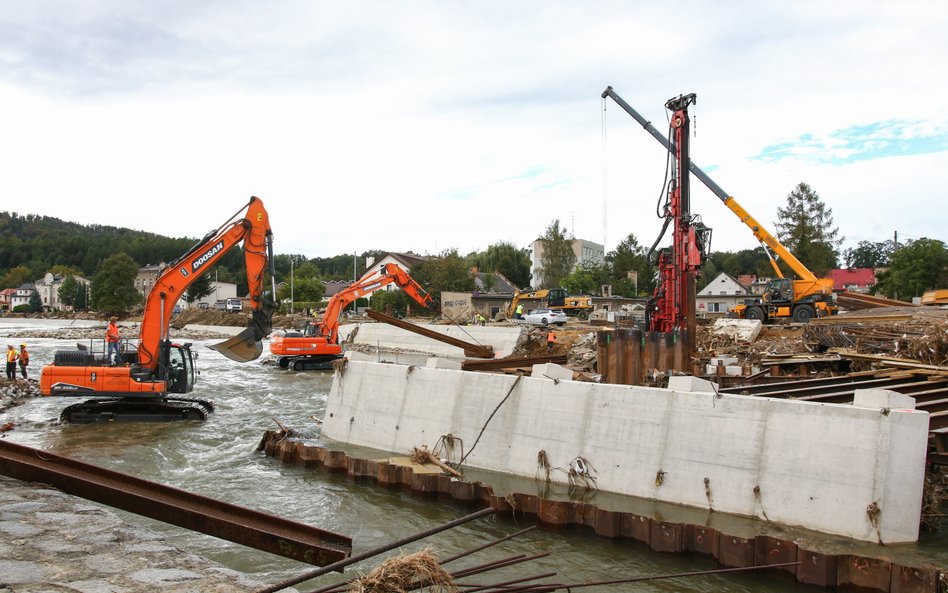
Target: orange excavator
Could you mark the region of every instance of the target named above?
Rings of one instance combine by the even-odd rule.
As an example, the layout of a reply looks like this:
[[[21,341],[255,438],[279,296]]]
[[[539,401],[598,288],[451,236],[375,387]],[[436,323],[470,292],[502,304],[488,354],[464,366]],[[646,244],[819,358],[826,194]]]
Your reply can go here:
[[[270,352],[279,357],[279,367],[284,368],[291,368],[296,371],[330,369],[333,360],[342,357],[342,349],[338,339],[339,316],[348,304],[382,287],[393,283],[424,307],[433,310],[437,307],[431,296],[399,266],[393,263],[387,263],[381,269],[378,275],[353,284],[337,293],[330,299],[321,321],[308,323],[302,332],[274,332],[270,339]]]
[[[261,340],[272,331],[271,319],[276,305],[264,292],[264,275],[269,270],[273,290],[273,257],[272,234],[267,213],[260,198],[251,197],[244,216],[238,218],[240,211],[160,272],[146,300],[137,346],[127,339],[121,343],[118,365],[111,362],[100,339],[87,346],[79,343],[77,350],[56,351],[53,363],[42,368],[40,383],[41,394],[45,396],[97,396],[90,400],[69,406],[62,412],[61,421],[79,423],[119,420],[145,421],[202,420],[215,408],[210,401],[182,396],[193,391],[196,376],[195,359],[190,343],[173,343],[169,335],[169,324],[174,307],[193,282],[203,275],[231,249],[242,241],[250,296],[251,317],[247,329],[226,341],[210,346],[234,361],[245,362],[257,358],[262,351]]]

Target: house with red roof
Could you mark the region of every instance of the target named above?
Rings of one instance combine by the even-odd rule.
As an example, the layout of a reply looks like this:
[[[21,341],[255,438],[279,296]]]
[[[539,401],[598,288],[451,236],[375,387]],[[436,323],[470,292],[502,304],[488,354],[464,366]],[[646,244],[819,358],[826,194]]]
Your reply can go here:
[[[830,270],[829,275],[833,280],[834,284],[834,290],[839,291],[845,290],[859,293],[868,294],[870,290],[877,282],[874,268],[854,268],[850,269],[838,269]]]

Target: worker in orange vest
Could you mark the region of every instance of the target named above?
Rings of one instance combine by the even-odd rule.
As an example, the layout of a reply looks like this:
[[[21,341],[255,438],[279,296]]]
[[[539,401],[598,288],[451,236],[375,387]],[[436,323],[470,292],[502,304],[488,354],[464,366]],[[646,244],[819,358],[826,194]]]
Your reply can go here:
[[[17,352],[13,345],[8,345],[6,364],[6,374],[8,380],[14,380],[16,376],[16,364],[18,357]]]
[[[551,329],[547,336],[547,351],[552,352],[554,348],[556,339],[555,334]]]
[[[120,364],[120,353],[119,348],[120,338],[119,329],[116,324],[118,318],[114,316],[109,319],[110,321],[106,333],[106,340],[108,348],[108,353],[107,358],[110,365],[114,364],[116,365]],[[113,360],[113,351],[114,353],[114,363]]]
[[[27,380],[27,367],[29,363],[30,356],[27,350],[27,345],[24,343],[20,345],[19,359],[18,362],[20,369],[22,379]]]

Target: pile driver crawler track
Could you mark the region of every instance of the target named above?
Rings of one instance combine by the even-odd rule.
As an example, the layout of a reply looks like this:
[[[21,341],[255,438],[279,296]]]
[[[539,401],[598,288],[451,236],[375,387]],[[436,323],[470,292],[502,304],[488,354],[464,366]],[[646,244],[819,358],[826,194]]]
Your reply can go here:
[[[98,422],[131,421],[164,422],[182,420],[204,421],[215,409],[213,402],[204,399],[183,397],[166,397],[157,398],[106,397],[94,398],[66,407],[61,413],[60,420],[66,423],[86,424]]]

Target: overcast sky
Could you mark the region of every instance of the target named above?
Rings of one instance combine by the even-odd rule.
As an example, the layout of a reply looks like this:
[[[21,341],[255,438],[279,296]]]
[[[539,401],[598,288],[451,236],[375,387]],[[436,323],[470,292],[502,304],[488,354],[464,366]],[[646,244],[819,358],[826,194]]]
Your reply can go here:
[[[948,171],[948,5],[939,1],[650,2],[382,1],[321,2],[171,1],[157,2],[6,0],[0,4],[1,210],[145,230],[172,236],[201,236],[240,209],[252,194],[262,198],[270,213],[277,252],[322,257],[374,249],[434,254],[452,247],[464,253],[504,240],[525,248],[556,218],[578,237],[605,244],[608,251],[630,233],[649,246],[662,227],[654,212],[666,169],[663,148],[614,103],[599,98],[607,84],[664,132],[668,97],[697,92],[692,158],[773,233],[776,211],[799,181],[808,183],[830,207],[848,247],[861,240],[930,237],[946,240],[945,178]],[[753,235],[695,179],[691,209],[714,229],[713,250],[755,248]]]

